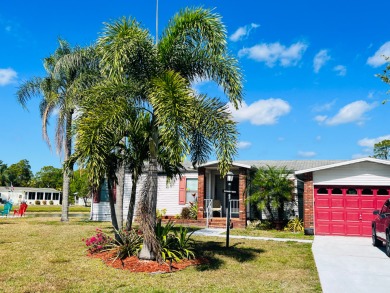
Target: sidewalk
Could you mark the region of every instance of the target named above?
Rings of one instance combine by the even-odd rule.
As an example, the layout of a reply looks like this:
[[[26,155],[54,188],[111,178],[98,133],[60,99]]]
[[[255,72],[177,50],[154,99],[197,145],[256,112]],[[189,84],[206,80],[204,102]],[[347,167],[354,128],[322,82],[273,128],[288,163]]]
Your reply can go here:
[[[265,240],[276,241],[285,242],[290,241],[304,243],[313,243],[313,240],[298,239],[280,238],[261,237],[249,236],[229,235],[229,238],[236,239],[240,239],[261,240]],[[217,237],[226,238],[226,235],[221,233],[227,232],[226,231],[226,229],[208,228],[204,229],[198,230],[193,233],[193,235],[200,236],[206,236]]]

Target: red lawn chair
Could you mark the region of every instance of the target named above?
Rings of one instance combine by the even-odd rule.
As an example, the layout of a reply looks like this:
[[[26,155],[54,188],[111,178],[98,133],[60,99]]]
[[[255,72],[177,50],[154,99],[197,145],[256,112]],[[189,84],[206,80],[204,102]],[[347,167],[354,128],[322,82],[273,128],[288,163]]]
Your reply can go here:
[[[19,215],[21,217],[22,217],[26,210],[28,206],[25,202],[24,202],[20,205],[19,210],[14,210],[14,216]]]

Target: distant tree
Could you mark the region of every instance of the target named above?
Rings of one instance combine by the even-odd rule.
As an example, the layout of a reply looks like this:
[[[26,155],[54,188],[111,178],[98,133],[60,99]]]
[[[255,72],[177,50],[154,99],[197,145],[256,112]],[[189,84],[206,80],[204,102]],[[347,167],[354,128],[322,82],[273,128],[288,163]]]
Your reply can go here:
[[[29,186],[30,181],[33,177],[33,174],[31,170],[31,167],[28,160],[24,159],[15,164],[10,165],[5,172],[5,176],[7,176],[9,186],[12,183],[13,186]]]
[[[285,202],[293,200],[294,182],[289,178],[292,172],[285,167],[279,168],[268,166],[266,168],[262,168],[257,170],[252,181],[253,189],[254,191],[250,197],[250,201],[257,204],[258,209],[262,210],[266,209],[270,217],[271,221],[284,219],[284,206]],[[275,208],[277,211],[277,215],[274,215]]]
[[[80,169],[73,172],[73,176],[71,177],[70,188],[70,192],[71,196],[70,197],[74,199],[75,196],[79,197],[84,199],[84,203],[86,207],[87,205],[87,199],[91,197],[91,188],[89,183],[87,171],[84,169]]]
[[[388,160],[390,157],[390,140],[382,140],[382,141],[375,144],[374,145],[374,158],[383,159]]]
[[[0,159],[0,186],[5,186],[7,181],[8,181],[7,178],[6,174],[7,175],[5,171],[7,170],[7,164],[3,163],[2,159],[1,161]]]
[[[63,170],[59,168],[56,168],[52,166],[44,166],[35,175],[32,186],[35,187],[49,187],[54,188],[60,190],[62,190],[63,178]]]

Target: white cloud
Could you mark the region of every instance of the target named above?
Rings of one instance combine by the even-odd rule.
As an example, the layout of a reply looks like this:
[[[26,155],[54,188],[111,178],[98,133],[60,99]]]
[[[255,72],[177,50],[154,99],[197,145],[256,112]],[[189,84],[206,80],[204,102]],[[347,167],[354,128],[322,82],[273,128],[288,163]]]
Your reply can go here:
[[[1,69],[0,67],[0,86],[4,86],[11,83],[15,82],[17,77],[17,72],[12,69],[13,68]]]
[[[373,67],[378,67],[388,62],[386,60],[383,56],[390,57],[390,41],[389,41],[385,43],[375,52],[375,54],[367,59],[367,64]]]
[[[324,122],[328,117],[329,116],[323,115],[318,115],[314,118],[315,120],[316,121],[320,123]]]
[[[236,42],[244,38],[245,37],[249,36],[249,35],[251,31],[252,30],[259,27],[260,26],[259,24],[251,23],[250,25],[242,26],[244,27],[239,27],[229,38],[231,41]]]
[[[345,76],[347,72],[346,66],[340,65],[338,65],[334,67],[333,70],[336,71],[338,76]]]
[[[333,126],[334,125],[357,122],[358,125],[362,125],[367,118],[365,117],[365,113],[371,110],[376,107],[377,103],[368,104],[367,102],[360,100],[351,103],[347,105],[340,109],[336,115],[332,117],[322,116],[316,116],[315,119],[318,122],[324,122],[325,124]]]
[[[247,149],[251,147],[252,143],[247,141],[239,141],[237,146],[239,150],[240,149]]]
[[[248,106],[245,102],[242,103],[242,107],[238,110],[235,109],[229,104],[230,111],[235,119],[240,122],[246,121],[250,121],[251,124],[258,125],[271,125],[277,123],[280,117],[289,113],[291,109],[290,105],[285,100],[271,98],[266,100],[259,100],[255,102]]]
[[[314,113],[315,112],[320,112],[327,111],[331,110],[331,109],[334,105],[336,102],[336,100],[333,100],[333,101],[320,105],[314,105],[312,109]]]
[[[328,55],[328,51],[326,50],[320,50],[315,56],[313,60],[313,64],[314,72],[317,73],[319,72],[322,67],[326,64],[326,62],[330,60],[332,58]]]
[[[314,151],[299,151],[298,154],[299,158],[300,157],[308,158],[313,157],[317,155]]]
[[[283,67],[296,66],[306,50],[308,45],[302,42],[298,42],[293,44],[289,47],[284,46],[278,42],[274,43],[265,43],[259,44],[249,48],[244,48],[239,51],[237,56],[242,57],[246,56],[250,59],[260,62],[264,62],[267,66],[272,67],[278,64]]]
[[[386,140],[390,140],[390,134],[388,135],[386,135],[375,138],[364,138],[358,141],[358,145],[364,147],[373,148],[375,144],[381,141]]]

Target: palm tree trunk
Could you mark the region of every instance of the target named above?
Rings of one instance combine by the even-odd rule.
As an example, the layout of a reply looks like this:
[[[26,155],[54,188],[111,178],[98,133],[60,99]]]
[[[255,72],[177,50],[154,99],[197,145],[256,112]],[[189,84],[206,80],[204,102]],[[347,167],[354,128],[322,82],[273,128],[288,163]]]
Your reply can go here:
[[[128,213],[127,217],[126,230],[129,231],[132,229],[132,223],[134,215],[135,206],[136,196],[136,192],[138,180],[139,176],[138,176],[137,172],[133,172],[132,177],[132,183],[131,196],[130,200]]]
[[[69,221],[69,198],[70,182],[70,178],[69,174],[73,171],[73,166],[69,166],[69,169],[63,171],[63,177],[62,200],[62,208],[61,221],[65,221],[65,222]],[[64,148],[64,161],[67,161],[70,157],[71,153],[72,137],[71,133],[72,119],[72,115],[73,111],[71,111],[66,114],[65,139]]]
[[[118,168],[117,175],[117,180],[118,182],[116,190],[116,206],[115,204],[117,222],[119,229],[123,229],[123,205],[124,187],[125,167],[124,163],[122,162]]]
[[[160,252],[161,248],[155,233],[156,219],[157,197],[157,159],[158,137],[158,131],[155,125],[152,133],[152,137],[149,144],[150,153],[148,171],[148,177],[146,181],[146,189],[140,203],[140,217],[141,219],[140,224],[144,237],[142,250],[139,254],[140,259],[161,261],[161,257]]]
[[[117,232],[119,229],[116,215],[114,197],[113,186],[114,180],[113,182],[112,178],[107,178],[107,183],[109,198],[110,209],[112,225],[115,230],[115,239],[118,240],[120,239],[118,234]]]

